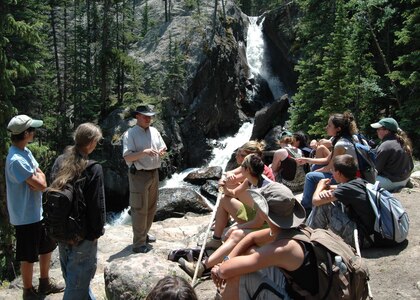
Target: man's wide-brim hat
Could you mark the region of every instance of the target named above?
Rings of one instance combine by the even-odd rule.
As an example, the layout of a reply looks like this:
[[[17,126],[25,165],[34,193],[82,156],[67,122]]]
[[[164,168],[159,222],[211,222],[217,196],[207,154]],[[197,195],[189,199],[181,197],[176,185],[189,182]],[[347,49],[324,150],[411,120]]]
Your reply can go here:
[[[26,115],[17,115],[11,119],[7,127],[8,131],[12,133],[12,135],[17,135],[32,127],[33,128],[37,128],[42,126],[44,121],[40,120],[32,119],[32,118]]]
[[[304,208],[296,199],[291,190],[281,183],[273,182],[259,189],[253,190],[248,190],[258,208],[266,215],[273,224],[283,229],[296,228],[304,222],[306,215]]]
[[[135,111],[133,111],[132,115],[134,118],[137,114],[141,114],[147,116],[153,116],[157,113],[154,110],[154,106],[152,105],[141,105],[137,107]]]

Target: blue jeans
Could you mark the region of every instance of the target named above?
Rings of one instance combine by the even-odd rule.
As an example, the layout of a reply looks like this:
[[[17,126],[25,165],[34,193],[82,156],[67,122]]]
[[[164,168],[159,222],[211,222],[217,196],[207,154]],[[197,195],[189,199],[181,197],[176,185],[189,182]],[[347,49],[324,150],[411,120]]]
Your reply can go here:
[[[59,251],[61,268],[66,285],[64,293],[63,300],[67,300],[80,299],[80,300],[89,299],[94,300],[95,298],[90,288],[90,281],[95,275],[97,264],[97,240],[93,241],[83,240],[79,245],[73,246],[63,243],[59,243]]]
[[[305,179],[303,194],[301,203],[306,210],[311,210],[312,206],[312,198],[318,183],[321,179],[332,178],[332,174],[331,173],[327,173],[314,171],[315,172],[310,172],[306,174]]]
[[[409,179],[408,177],[406,180],[405,180],[397,182],[393,182],[389,179],[385,177],[378,175],[375,180],[380,182],[380,184],[379,186],[389,191],[390,192],[397,191],[405,187]]]

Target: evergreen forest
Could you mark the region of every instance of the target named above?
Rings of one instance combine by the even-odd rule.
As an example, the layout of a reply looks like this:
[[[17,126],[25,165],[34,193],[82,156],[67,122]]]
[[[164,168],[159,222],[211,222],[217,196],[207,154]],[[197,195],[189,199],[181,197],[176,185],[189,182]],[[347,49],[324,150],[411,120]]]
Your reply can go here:
[[[87,121],[99,123],[117,107],[129,107],[138,104],[137,100],[158,105],[172,99],[171,95],[182,92],[187,71],[182,65],[186,55],[176,43],[171,46],[161,74],[149,74],[141,61],[132,55],[133,48],[153,28],[171,21],[172,0],[160,1],[165,18],[156,20],[149,12],[147,0],[0,0],[0,243],[0,280],[12,280],[18,273],[18,266],[14,260],[14,232],[7,215],[4,170],[4,163],[11,140],[5,126],[15,114],[26,114],[44,121],[43,129],[37,133],[36,143],[31,144],[31,149],[43,169],[47,169],[64,146],[71,143],[71,134],[76,126]],[[292,21],[293,53],[297,78],[290,115],[290,125],[293,130],[304,130],[313,137],[323,136],[326,121],[331,113],[349,110],[354,113],[360,129],[372,135],[369,124],[384,116],[394,116],[413,141],[415,156],[419,156],[420,131],[418,124],[420,120],[420,0],[335,0],[331,1],[313,0],[234,0],[246,15],[259,15],[285,5],[292,5],[298,9],[297,17]],[[177,0],[184,3],[185,9],[200,14],[201,0]],[[223,16],[226,0],[214,0],[215,15]]]

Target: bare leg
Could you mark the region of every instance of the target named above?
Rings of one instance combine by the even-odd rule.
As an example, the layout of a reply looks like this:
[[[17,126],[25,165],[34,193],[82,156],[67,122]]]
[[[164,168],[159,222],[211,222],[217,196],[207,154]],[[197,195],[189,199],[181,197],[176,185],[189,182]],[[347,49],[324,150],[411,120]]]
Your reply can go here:
[[[226,241],[212,254],[204,261],[204,264],[206,268],[210,268],[217,264],[222,262],[224,257],[230,253],[233,249],[239,242],[241,240],[252,230],[245,230],[237,229],[239,230],[234,230]]]
[[[39,265],[40,267],[40,278],[48,278],[49,276],[50,261],[51,261],[52,252],[49,253],[40,255]]]
[[[242,204],[239,200],[224,195],[221,199],[219,206],[216,212],[215,220],[214,236],[221,237],[224,229],[227,225],[229,219],[229,215],[233,217],[236,222],[240,223],[244,223],[244,220],[238,219],[236,216],[237,211]]]
[[[22,279],[23,283],[23,287],[24,289],[28,289],[32,287],[33,269],[33,263],[25,262],[27,261],[22,261],[20,266]]]
[[[233,277],[226,281],[226,285],[225,286],[221,291],[222,299],[237,300],[239,300],[239,288],[240,276],[236,276],[238,277]]]

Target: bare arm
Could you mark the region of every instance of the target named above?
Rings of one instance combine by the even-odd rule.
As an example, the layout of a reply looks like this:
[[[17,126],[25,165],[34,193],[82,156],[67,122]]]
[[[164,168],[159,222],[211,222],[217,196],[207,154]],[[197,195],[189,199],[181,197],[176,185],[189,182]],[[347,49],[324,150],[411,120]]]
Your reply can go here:
[[[217,276],[222,279],[227,279],[249,273],[272,266],[283,268],[287,270],[295,270],[300,267],[304,258],[304,254],[302,248],[296,241],[290,240],[277,240],[258,249],[254,252],[248,255],[239,256],[231,258],[220,265],[218,269],[214,270]]]
[[[225,184],[223,187],[224,191],[224,194],[231,197],[238,198],[238,195],[247,190],[248,188],[248,182],[249,182],[246,178],[241,184],[233,189],[228,188]]]
[[[238,186],[239,184],[245,180],[245,175],[244,177],[241,171],[241,167],[240,166],[228,172],[227,171],[223,184],[220,180],[219,183],[219,185],[224,185],[228,187],[229,188],[234,188]]]
[[[319,181],[313,196],[312,203],[314,206],[318,206],[335,201],[336,200],[337,200],[333,192],[336,186],[330,186],[331,179],[322,179]]]
[[[44,174],[40,168],[37,168],[34,174],[28,178],[27,177],[26,182],[32,190],[38,191],[42,191],[46,189],[47,187],[47,183],[45,174]]]
[[[345,154],[346,153],[346,149],[343,147],[336,147],[332,153],[328,156],[329,160],[327,165],[317,170],[317,171],[322,172],[331,172],[331,170],[333,167],[333,158],[339,155]]]

